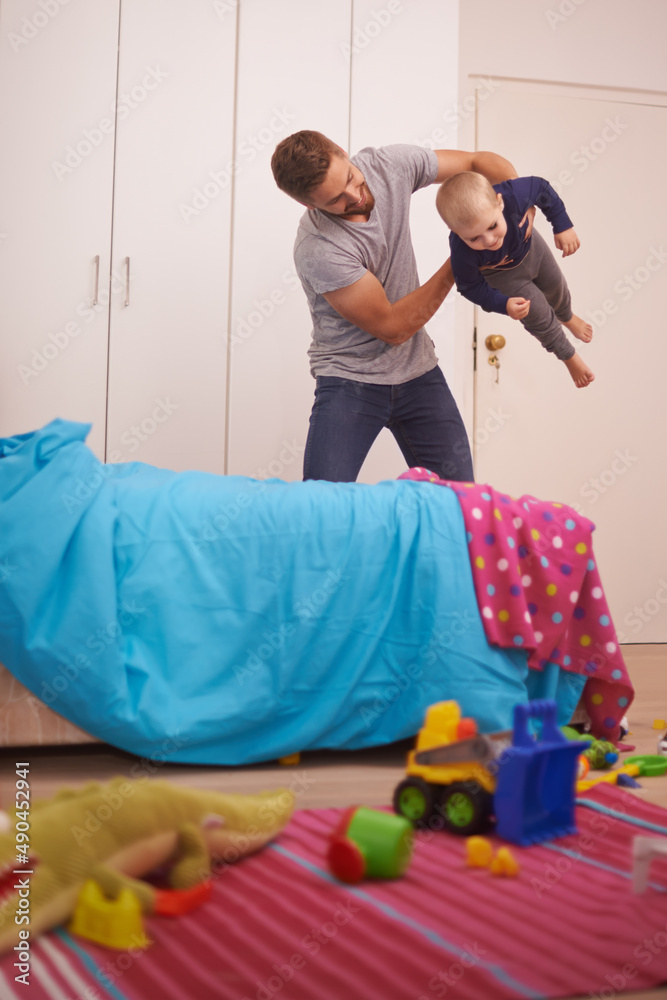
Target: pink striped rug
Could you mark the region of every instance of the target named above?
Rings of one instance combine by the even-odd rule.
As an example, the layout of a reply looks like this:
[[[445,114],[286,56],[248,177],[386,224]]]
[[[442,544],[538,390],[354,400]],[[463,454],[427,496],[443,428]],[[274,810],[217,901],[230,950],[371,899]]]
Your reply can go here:
[[[30,987],[14,982],[13,955],[0,961],[0,1000],[29,997],[33,1000],[200,1000],[434,1000],[443,996],[460,1000],[501,1000],[589,995],[606,1000],[624,991],[650,988],[667,980],[667,860],[654,861],[645,895],[633,896],[631,851],[634,834],[664,836],[667,832],[667,813],[610,784],[590,790],[577,808],[578,834],[536,847],[512,849],[522,865],[518,879],[497,878],[484,870],[464,866],[465,839],[429,831],[418,834],[413,862],[402,880],[339,885],[325,870],[327,836],[337,823],[340,810],[299,811],[278,841],[258,854],[218,872],[210,901],[187,917],[148,919],[147,932],[154,943],[145,951],[113,952],[58,931],[31,943]]]

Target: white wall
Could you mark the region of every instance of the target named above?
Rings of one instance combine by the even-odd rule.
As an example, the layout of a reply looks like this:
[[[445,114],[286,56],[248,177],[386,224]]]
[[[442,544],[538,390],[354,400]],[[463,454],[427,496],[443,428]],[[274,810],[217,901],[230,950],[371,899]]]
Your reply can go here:
[[[471,73],[535,80],[665,91],[667,84],[667,63],[664,44],[667,31],[667,5],[660,0],[504,0],[462,0],[460,7],[460,60],[462,81]]]

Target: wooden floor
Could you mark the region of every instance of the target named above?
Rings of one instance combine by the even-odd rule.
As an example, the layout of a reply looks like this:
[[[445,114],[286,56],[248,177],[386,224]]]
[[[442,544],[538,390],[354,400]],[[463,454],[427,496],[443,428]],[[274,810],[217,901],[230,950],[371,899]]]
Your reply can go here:
[[[403,774],[406,755],[412,740],[372,750],[351,752],[316,752],[303,754],[298,766],[282,766],[277,763],[235,768],[195,766],[146,761],[101,745],[64,748],[22,748],[18,751],[0,749],[0,805],[14,799],[15,761],[29,762],[32,798],[48,797],[61,787],[78,787],[92,780],[105,780],[116,775],[136,776],[148,774],[180,783],[228,791],[250,792],[281,786],[293,788],[298,809],[359,804],[374,806],[390,804],[395,786]],[[667,645],[637,645],[622,647],[636,693],[635,700],[629,712],[630,734],[626,741],[636,746],[636,753],[656,753],[657,741],[665,732],[653,728],[654,720],[667,718]],[[667,780],[666,776],[644,779],[635,794],[667,809]],[[623,994],[624,1000],[666,1000],[667,986],[659,990]]]

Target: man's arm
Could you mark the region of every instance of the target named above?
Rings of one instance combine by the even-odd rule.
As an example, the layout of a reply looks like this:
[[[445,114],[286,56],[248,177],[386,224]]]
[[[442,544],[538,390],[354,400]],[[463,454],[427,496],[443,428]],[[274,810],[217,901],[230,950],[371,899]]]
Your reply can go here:
[[[491,184],[496,184],[506,180],[512,179],[518,176],[514,167],[509,161],[495,153],[482,151],[476,152],[469,152],[453,150],[434,150],[438,161],[438,171],[434,183],[440,183],[452,176],[463,171],[474,171],[480,173],[487,178]]]
[[[436,273],[422,285],[393,304],[389,301],[379,280],[369,271],[361,278],[349,286],[323,294],[326,301],[344,318],[373,336],[392,345],[399,345],[410,339],[435,313],[454,284],[449,258]]]

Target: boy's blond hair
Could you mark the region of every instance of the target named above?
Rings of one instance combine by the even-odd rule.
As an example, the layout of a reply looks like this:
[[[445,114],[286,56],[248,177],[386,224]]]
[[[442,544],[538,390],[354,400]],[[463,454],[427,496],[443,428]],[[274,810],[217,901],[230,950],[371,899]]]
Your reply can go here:
[[[460,226],[470,226],[477,220],[483,211],[497,204],[496,193],[488,180],[481,174],[471,171],[465,171],[457,174],[444,181],[438,190],[436,198],[436,207],[442,219],[454,233]]]

